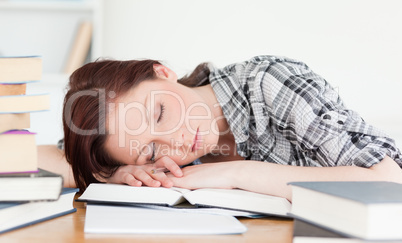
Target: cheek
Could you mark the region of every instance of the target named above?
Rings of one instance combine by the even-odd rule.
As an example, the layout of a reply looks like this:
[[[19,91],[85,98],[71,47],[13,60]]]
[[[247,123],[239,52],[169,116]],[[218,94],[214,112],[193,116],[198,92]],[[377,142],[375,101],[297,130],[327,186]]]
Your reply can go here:
[[[195,102],[191,105],[190,105],[186,112],[186,115],[190,121],[191,122],[196,121],[207,122],[211,123],[213,116],[212,111],[204,104],[200,102]]]
[[[211,132],[208,134],[203,136],[202,138],[203,144],[202,143],[202,148],[199,149],[202,150],[197,152],[202,153],[206,154],[209,153],[210,153],[218,148],[218,144],[219,136],[213,132]]]
[[[118,135],[112,135],[114,136],[109,136],[105,144],[105,149],[111,158],[123,164],[132,164],[129,158],[130,156],[129,146],[122,146],[127,143],[125,142],[127,141],[119,142],[122,144],[119,144]]]
[[[161,101],[165,107],[161,124],[159,129],[164,129],[162,130],[167,131],[171,130],[173,131],[181,127],[185,124],[185,120],[186,108],[184,101],[178,97],[175,97],[171,95],[165,95],[161,100]],[[158,124],[155,126],[158,127]]]

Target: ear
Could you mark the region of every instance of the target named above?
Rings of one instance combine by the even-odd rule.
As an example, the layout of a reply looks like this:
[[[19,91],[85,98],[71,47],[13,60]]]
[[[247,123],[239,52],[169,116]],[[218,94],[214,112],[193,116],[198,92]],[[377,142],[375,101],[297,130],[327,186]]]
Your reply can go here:
[[[154,70],[156,74],[159,79],[164,79],[168,81],[175,82],[177,82],[177,77],[176,73],[172,71],[172,70],[165,66],[161,64],[156,64],[154,65],[153,66]]]

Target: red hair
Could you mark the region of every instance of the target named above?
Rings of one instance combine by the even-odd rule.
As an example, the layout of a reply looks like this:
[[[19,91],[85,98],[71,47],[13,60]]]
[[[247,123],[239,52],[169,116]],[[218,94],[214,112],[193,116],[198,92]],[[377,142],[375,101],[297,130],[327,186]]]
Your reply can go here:
[[[98,175],[106,178],[112,175],[119,163],[111,158],[104,148],[106,138],[105,123],[106,119],[105,114],[106,104],[116,97],[125,93],[142,81],[155,79],[156,75],[154,71],[153,66],[160,63],[154,60],[143,60],[139,61],[135,60],[127,61],[103,60],[87,64],[76,70],[70,77],[68,91],[64,99],[63,112],[64,144],[66,159],[71,165],[76,185],[83,191],[90,183],[99,182],[94,175]]]
[[[161,63],[154,60],[133,60],[127,61],[105,60],[101,60],[95,62],[89,63],[76,70],[70,77],[67,93],[64,100],[63,111],[64,145],[66,159],[71,166],[76,185],[83,191],[90,183],[99,182],[96,178],[102,177],[107,178],[113,174],[120,164],[107,153],[104,147],[107,136],[105,129],[106,115],[106,108],[108,103],[113,101],[114,98],[124,94],[144,80],[152,80],[156,78],[153,66]],[[208,83],[209,69],[207,63],[202,63],[190,75],[179,80],[180,83],[187,86],[194,86]]]

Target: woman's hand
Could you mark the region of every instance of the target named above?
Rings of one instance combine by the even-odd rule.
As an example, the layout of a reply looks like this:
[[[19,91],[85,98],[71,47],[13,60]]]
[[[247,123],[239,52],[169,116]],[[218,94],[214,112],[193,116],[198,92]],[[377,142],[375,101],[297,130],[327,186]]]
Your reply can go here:
[[[232,162],[218,162],[189,166],[182,168],[183,173],[183,177],[175,177],[175,175],[171,173],[167,173],[167,177],[173,182],[174,186],[184,188],[190,189],[207,188],[222,188],[229,189],[236,188],[235,183],[236,183],[237,175],[238,164],[243,162],[234,161]]]
[[[153,164],[137,165],[128,165],[120,166],[111,177],[106,179],[106,183],[125,184],[132,186],[140,186],[144,185],[152,187],[157,187],[161,186],[166,187],[173,187],[173,182],[164,172],[152,173],[152,170],[158,168],[165,168],[170,171],[170,175],[174,177],[182,177],[183,173],[179,166],[171,159],[166,156],[161,158]]]

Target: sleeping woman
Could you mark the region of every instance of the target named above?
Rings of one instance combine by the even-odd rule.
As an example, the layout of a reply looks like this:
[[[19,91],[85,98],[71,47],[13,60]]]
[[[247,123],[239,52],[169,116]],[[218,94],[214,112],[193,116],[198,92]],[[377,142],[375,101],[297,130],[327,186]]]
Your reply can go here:
[[[189,75],[179,79],[175,72],[156,60],[100,60],[84,65],[71,75],[63,111],[64,140],[60,143],[66,159],[49,147],[41,148],[43,153],[52,153],[60,158],[59,163],[42,160],[43,167],[54,168],[65,175],[67,185],[85,189],[90,183],[99,182],[126,184],[133,186],[200,188],[236,188],[283,197],[291,201],[291,191],[288,183],[292,181],[391,181],[402,183],[402,156],[393,139],[363,120],[357,112],[347,109],[336,92],[326,80],[314,72],[304,63],[289,58],[276,56],[257,56],[243,62],[232,64],[220,69],[206,63],[201,64]]]

